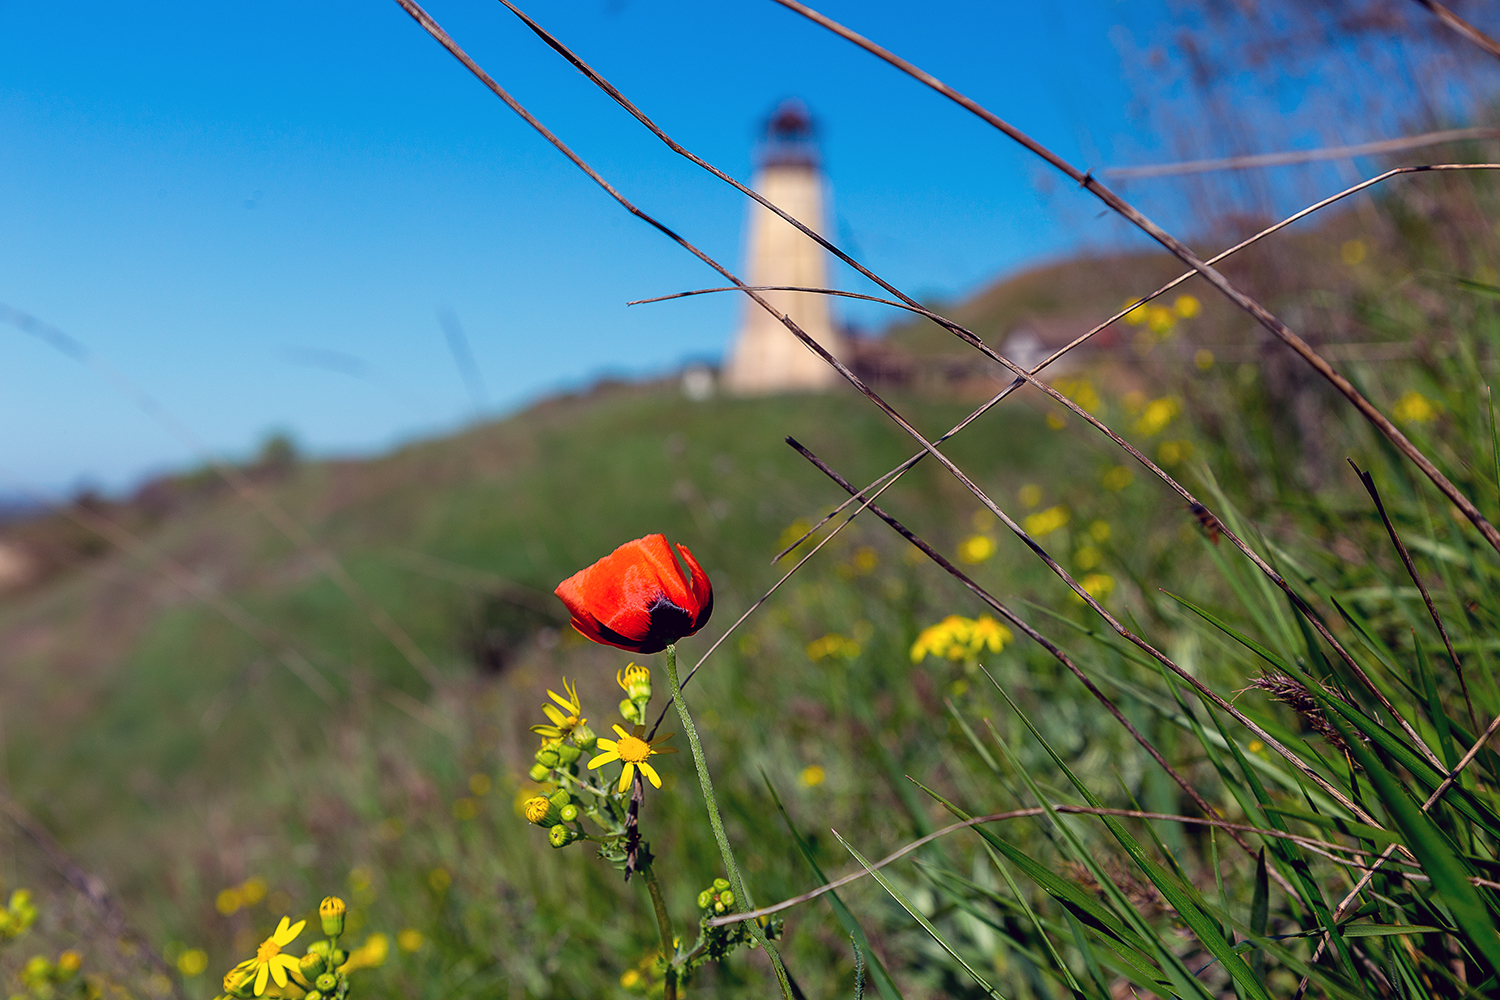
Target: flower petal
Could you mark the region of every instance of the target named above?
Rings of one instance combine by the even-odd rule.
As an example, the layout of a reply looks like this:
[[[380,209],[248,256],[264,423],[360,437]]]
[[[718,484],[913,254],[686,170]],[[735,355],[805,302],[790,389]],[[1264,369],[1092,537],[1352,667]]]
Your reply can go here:
[[[570,713],[575,712],[576,706],[573,701],[566,699],[554,692],[548,689],[547,694],[556,702]]]
[[[661,786],[661,780],[656,770],[648,763],[643,761],[638,765],[643,774],[649,779],[653,786],[659,789]]]
[[[617,753],[612,750],[595,756],[588,764],[588,768],[592,770],[611,762],[621,759]]]
[[[548,704],[543,704],[542,709],[554,725],[561,726],[566,722],[567,716],[553,706]]]
[[[634,776],[635,764],[631,762],[626,762],[623,768],[619,785],[618,790],[623,793],[629,787]]]
[[[712,586],[706,573],[685,545],[677,544],[676,549],[689,570],[691,577],[691,585],[696,605],[693,623],[693,632],[699,631],[708,621],[713,609],[713,599]]]
[[[657,746],[653,745],[652,750],[652,754],[674,754],[678,752],[678,748],[674,746]]]
[[[270,968],[268,964],[260,964],[256,976],[254,993],[258,996],[264,993],[270,974]]]
[[[278,927],[276,938],[278,945],[284,945],[289,943],[297,937],[302,931],[306,924],[306,920],[302,920],[293,925],[289,928],[285,927],[288,919],[284,917],[281,924]]]
[[[621,739],[627,738],[630,734],[619,725],[613,723],[612,728]]]
[[[272,938],[278,945],[286,943],[290,938],[283,940],[283,936],[287,933],[290,924],[289,917],[283,915],[276,929],[273,933]]]
[[[268,964],[271,979],[275,982],[278,987],[286,987],[288,980],[286,969],[283,963],[277,961],[274,957]]]

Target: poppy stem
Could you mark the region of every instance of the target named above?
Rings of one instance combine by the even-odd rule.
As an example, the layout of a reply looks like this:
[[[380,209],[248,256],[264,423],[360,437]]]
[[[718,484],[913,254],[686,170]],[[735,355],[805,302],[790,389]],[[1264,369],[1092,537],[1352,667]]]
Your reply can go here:
[[[666,966],[664,982],[664,1000],[677,1000],[677,988],[676,945],[670,917],[653,865],[649,861],[641,872],[649,890],[662,940],[663,957]]]
[[[667,671],[671,695],[690,746],[711,824],[735,898],[753,906],[740,874],[724,829],[711,779],[696,728],[688,712],[678,679],[675,644],[666,646]],[[758,921],[752,919],[744,921],[754,941],[764,948],[773,965],[785,1000],[794,1000],[789,981],[778,952],[766,937]]]

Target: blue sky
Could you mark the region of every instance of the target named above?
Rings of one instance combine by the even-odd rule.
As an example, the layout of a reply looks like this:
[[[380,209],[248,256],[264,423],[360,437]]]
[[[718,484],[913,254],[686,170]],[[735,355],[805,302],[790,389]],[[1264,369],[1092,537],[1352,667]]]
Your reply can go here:
[[[449,308],[467,335],[481,378],[485,413],[501,414],[541,394],[607,373],[647,374],[723,351],[739,307],[725,295],[627,309],[626,300],[716,283],[708,270],[615,205],[476,82],[392,2],[0,3],[0,134],[0,302],[63,328],[174,415],[215,453],[243,457],[271,430],[285,429],[314,454],[361,454],[462,425],[475,411],[437,317]],[[758,124],[782,96],[801,96],[821,121],[838,241],[901,287],[927,298],[952,299],[1028,262],[1120,238],[1119,229],[1064,184],[1039,183],[1041,168],[989,127],[768,0],[534,0],[527,11],[562,37],[685,145],[744,180]],[[827,0],[823,9],[923,65],[1078,162],[1099,167],[1150,147],[1131,122],[1116,47],[1141,7],[1112,0],[1033,4]],[[428,9],[497,79],[637,203],[731,266],[739,265],[743,197],[671,154],[491,0],[433,0]],[[0,326],[0,489],[126,488],[150,473],[195,464],[194,454],[93,371],[12,327]],[[862,310],[854,318],[877,327],[883,316]]]

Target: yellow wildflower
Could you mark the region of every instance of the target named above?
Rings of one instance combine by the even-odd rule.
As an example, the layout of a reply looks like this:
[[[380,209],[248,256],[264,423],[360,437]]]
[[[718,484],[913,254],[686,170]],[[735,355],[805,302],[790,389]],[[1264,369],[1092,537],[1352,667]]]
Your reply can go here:
[[[1145,436],[1150,436],[1160,432],[1178,416],[1181,411],[1181,404],[1174,397],[1162,397],[1148,402],[1141,415],[1132,426],[1134,433]]]
[[[298,971],[299,959],[284,953],[282,949],[296,938],[306,925],[305,920],[290,925],[289,917],[283,916],[273,934],[260,944],[255,958],[242,964],[247,971],[253,971],[255,978],[253,993],[258,996],[265,992],[269,979],[279,987],[286,987],[288,983],[288,971]]]
[[[361,969],[378,967],[385,962],[389,949],[389,939],[384,933],[373,933],[367,938],[365,943],[350,953],[347,961],[337,970],[344,974]]]
[[[960,561],[969,564],[980,564],[993,556],[996,550],[996,544],[994,539],[988,535],[976,534],[968,538],[959,546],[958,553]]]
[[[985,648],[997,653],[1014,638],[1008,628],[987,615],[975,620],[953,614],[922,631],[910,650],[912,662],[919,662],[927,656],[936,656],[957,661],[977,657]]]
[[[1392,409],[1392,414],[1396,420],[1405,423],[1425,423],[1433,419],[1438,411],[1435,403],[1420,393],[1414,390],[1408,392],[1399,399]]]
[[[806,652],[809,658],[816,662],[827,658],[838,657],[849,659],[857,657],[861,650],[859,643],[835,633],[830,633],[806,645]]]
[[[540,724],[531,726],[531,731],[553,740],[559,740],[568,736],[578,727],[587,721],[582,715],[581,703],[575,685],[570,685],[564,678],[563,685],[567,697],[561,696],[549,689],[547,693],[566,713],[549,704],[543,704],[542,709],[551,721],[552,725]]]
[[[1105,472],[1101,478],[1102,485],[1107,489],[1114,492],[1118,492],[1126,488],[1133,480],[1133,474],[1129,468],[1122,465],[1118,465],[1111,468]]]
[[[1197,316],[1201,309],[1201,304],[1195,296],[1189,294],[1185,294],[1177,297],[1173,304],[1173,309],[1178,316],[1185,319],[1190,319]]]
[[[397,934],[397,946],[403,951],[410,953],[419,950],[425,942],[425,938],[421,931],[414,928],[405,928]]]
[[[1067,508],[1060,506],[1055,506],[1026,517],[1023,523],[1028,534],[1035,536],[1043,536],[1061,528],[1068,523],[1070,516]]]
[[[201,949],[192,948],[184,951],[179,955],[176,963],[179,971],[184,977],[190,978],[201,974],[207,967],[207,953]]]
[[[1133,303],[1140,302],[1129,310],[1124,317],[1127,323],[1134,325],[1139,325],[1145,322],[1147,318],[1147,307],[1145,303],[1135,299],[1129,299],[1124,305],[1129,306]]]
[[[1035,507],[1041,502],[1042,496],[1042,490],[1038,485],[1029,483],[1022,486],[1018,492],[1018,498],[1025,507]]]
[[[673,734],[660,735],[649,741],[643,738],[645,727],[637,724],[629,734],[617,724],[611,728],[620,736],[618,740],[599,739],[598,746],[604,750],[590,761],[588,766],[591,770],[617,760],[625,762],[618,787],[621,793],[629,787],[637,767],[656,789],[661,787],[660,777],[647,760],[651,755],[677,753],[676,747],[657,746],[670,738]]]
[[[800,783],[804,786],[811,788],[820,785],[826,778],[826,772],[824,768],[818,765],[810,765],[803,769],[799,776]]]

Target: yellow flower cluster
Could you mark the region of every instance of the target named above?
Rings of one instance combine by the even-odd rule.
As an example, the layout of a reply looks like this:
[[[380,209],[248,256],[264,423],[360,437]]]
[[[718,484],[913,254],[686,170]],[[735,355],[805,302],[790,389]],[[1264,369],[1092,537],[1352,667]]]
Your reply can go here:
[[[1438,405],[1417,391],[1413,390],[1403,395],[1392,408],[1392,416],[1399,422],[1420,424],[1429,422],[1437,415]]]
[[[252,876],[239,885],[224,889],[216,896],[216,908],[221,915],[229,916],[243,908],[248,908],[255,905],[266,897],[268,886],[265,880],[258,876]]]
[[[1027,516],[1024,520],[1023,525],[1028,534],[1035,536],[1044,536],[1065,526],[1071,517],[1067,508],[1062,506],[1054,506],[1035,514]]]
[[[1181,405],[1174,397],[1161,397],[1146,404],[1140,416],[1132,426],[1132,431],[1138,435],[1147,436],[1155,435],[1167,427],[1181,413]]]
[[[996,653],[1015,638],[1010,630],[989,616],[971,619],[951,614],[939,623],[922,630],[910,651],[912,662],[919,662],[928,656],[933,656],[957,661],[977,658],[986,648]]]
[[[4,910],[0,910],[0,942],[26,933],[36,921],[38,913],[32,900],[30,890],[18,889],[11,894],[8,904]]]
[[[1132,325],[1144,325],[1159,338],[1169,334],[1179,319],[1190,319],[1198,315],[1201,310],[1201,303],[1193,295],[1185,294],[1177,297],[1171,307],[1148,303],[1139,304],[1125,315],[1126,322]]]
[[[859,643],[836,633],[830,633],[809,643],[806,648],[807,656],[815,662],[832,658],[852,659],[858,656],[861,651]]]

